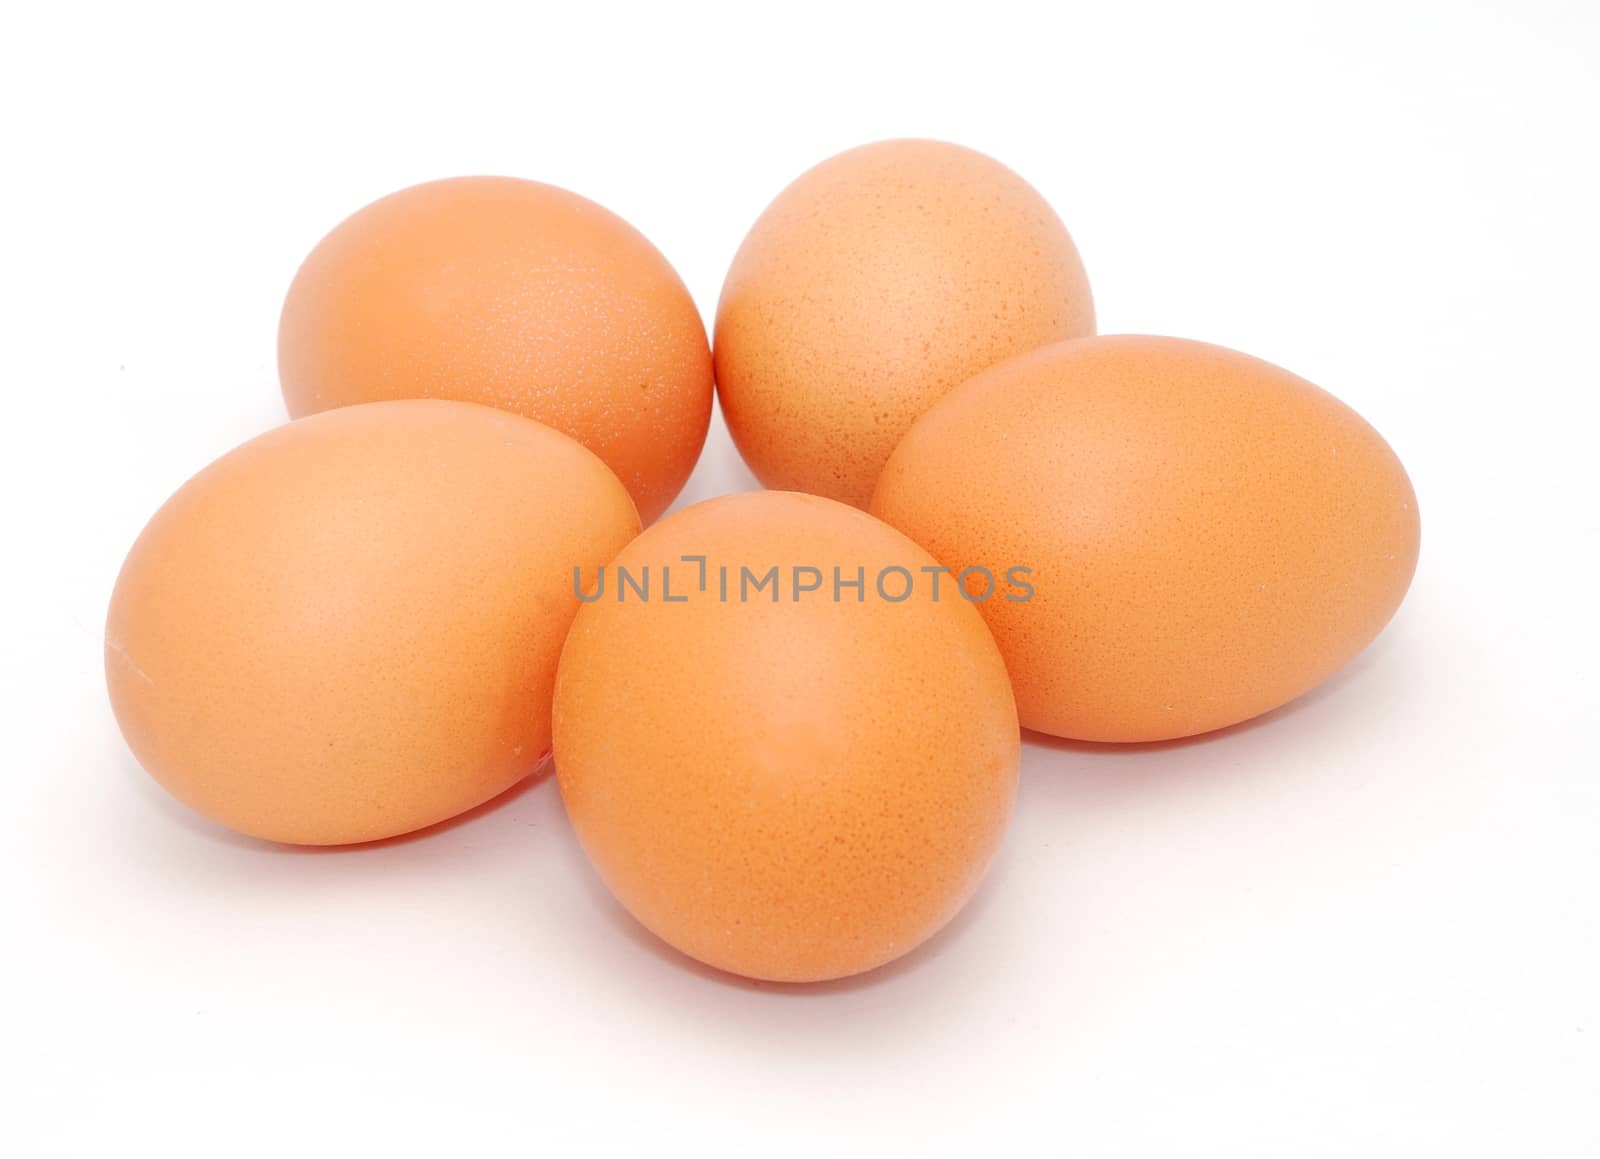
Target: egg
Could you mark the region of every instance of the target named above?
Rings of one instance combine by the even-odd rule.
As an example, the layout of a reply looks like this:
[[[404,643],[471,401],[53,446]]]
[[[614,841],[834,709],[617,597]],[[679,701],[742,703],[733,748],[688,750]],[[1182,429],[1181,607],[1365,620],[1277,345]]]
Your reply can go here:
[[[1095,332],[1090,288],[1074,241],[1046,201],[1023,179],[991,158],[957,145],[927,140],[895,140],[863,146],[825,161],[797,179],[761,215],[737,252],[723,287],[714,329],[717,388],[730,433],[752,472],[769,488],[802,490],[865,507],[884,462],[914,420],[952,388],[994,363],[1042,345]]]
[[[758,491],[707,501],[669,516],[626,547],[605,571],[584,575],[585,599],[562,654],[554,708],[556,778],[577,835],[607,886],[640,922],[687,955],[723,970],[759,979],[805,983],[863,972],[905,954],[944,925],[976,889],[1002,836],[1016,790],[1020,735],[1003,662],[978,612],[945,589],[935,596],[938,566],[922,548],[861,511],[820,497]]]
[[[713,393],[710,352],[702,320],[683,283],[664,257],[637,230],[599,205],[552,185],[505,177],[466,177],[424,183],[384,197],[345,220],[317,245],[296,274],[284,304],[279,329],[279,369],[283,394],[292,417],[357,403],[406,398],[445,398],[489,404],[539,420],[575,438],[597,454],[624,482],[646,522],[665,510],[687,480],[706,438]]]
[[[416,830],[470,809],[500,793],[536,768],[550,746],[552,692],[561,643],[578,605],[570,568],[601,565],[639,530],[628,492],[598,458],[563,434],[519,416],[461,401],[411,400],[348,407],[287,424],[235,448],[183,485],[154,516],[135,542],[116,582],[105,629],[106,674],[112,705],[127,742],[145,769],[179,799],[223,826],[272,841],[319,845],[368,841]]]
[[[1400,461],[1374,429],[1333,396],[1278,366],[1221,347],[1167,337],[1115,336],[1062,343],[1016,358],[971,379],[922,417],[893,454],[877,487],[871,510],[912,537],[958,574],[973,568],[964,588],[993,631],[1012,675],[1022,723],[1031,730],[1091,741],[1155,741],[1219,729],[1283,705],[1323,681],[1373,641],[1402,602],[1417,562],[1420,530],[1415,494]]]

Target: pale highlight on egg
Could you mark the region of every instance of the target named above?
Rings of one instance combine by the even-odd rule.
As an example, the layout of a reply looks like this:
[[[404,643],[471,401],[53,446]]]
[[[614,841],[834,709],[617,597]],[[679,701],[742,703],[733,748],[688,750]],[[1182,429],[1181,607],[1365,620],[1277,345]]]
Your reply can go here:
[[[253,836],[301,845],[371,841],[432,825],[492,798],[535,769],[549,748],[551,700],[559,650],[577,606],[569,568],[600,566],[639,530],[627,491],[598,458],[564,435],[520,416],[468,403],[418,400],[352,406],[288,424],[240,446],[197,474],[156,513],[131,549],[114,589],[106,626],[106,676],[117,721],[140,764],[175,796],[220,824]]]
[[[1029,565],[1032,599],[993,598],[979,604],[1009,665],[1023,725],[1059,736],[1099,741],[1147,741],[1186,736],[1235,724],[1288,702],[1326,679],[1370,643],[1400,606],[1417,563],[1420,529],[1415,494],[1402,464],[1374,428],[1334,397],[1278,366],[1220,347],[1168,337],[1115,336],[1063,343],[1014,359],[972,379],[921,418],[892,456],[877,487],[871,510],[915,539],[949,567]]]
[[[703,322],[685,286],[662,254],[633,227],[601,206],[555,186],[507,177],[466,177],[431,182],[399,191],[360,210],[329,233],[308,256],[288,292],[279,326],[279,370],[285,400],[293,417],[339,406],[398,398],[445,398],[489,404],[537,419],[575,438],[600,456],[627,486],[646,522],[667,508],[693,469],[706,435],[713,398],[711,358]]]
[[[626,547],[612,563],[605,588],[580,611],[563,651],[555,700],[555,760],[562,796],[584,848],[614,895],[647,927],[687,955],[724,970],[768,980],[815,981],[867,971],[908,952],[944,925],[975,891],[999,844],[1015,795],[1019,755],[1017,716],[1001,658],[979,614],[946,587],[937,601],[923,569],[938,568],[930,556],[895,530],[853,508],[813,496],[760,491],[712,500],[671,515]],[[777,567],[778,587],[753,590],[742,580],[745,569],[763,579]],[[615,581],[623,572],[650,585],[647,598]],[[836,590],[834,568],[865,583]]]
[[[723,287],[714,331],[717,387],[730,432],[751,470],[768,487],[808,491],[865,507],[885,460],[915,419],[952,388],[996,362],[1051,342],[1094,333],[1094,313],[1089,285],[1074,241],[1047,202],[1017,174],[980,153],[942,141],[896,140],[867,145],[835,156],[802,175],[773,201],[743,240]]]

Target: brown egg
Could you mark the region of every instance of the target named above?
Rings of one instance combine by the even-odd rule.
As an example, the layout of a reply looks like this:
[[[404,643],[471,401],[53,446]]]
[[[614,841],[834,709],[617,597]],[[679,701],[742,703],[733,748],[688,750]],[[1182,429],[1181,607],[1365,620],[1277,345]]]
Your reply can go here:
[[[814,496],[759,491],[712,500],[673,514],[629,545],[602,576],[584,575],[587,596],[563,651],[555,698],[555,767],[569,815],[590,858],[614,894],[645,926],[693,958],[731,972],[768,980],[813,981],[863,972],[908,952],[942,926],[974,892],[997,846],[1013,801],[1020,752],[1015,709],[1002,661],[979,614],[945,588],[933,598],[935,561],[904,536],[860,511]]]
[[[1378,433],[1339,400],[1283,369],[1228,349],[1174,338],[1117,336],[1063,343],[996,366],[958,389],[915,424],[884,470],[871,508],[957,571],[978,567],[966,580],[1006,657],[1024,726],[1060,736],[1100,741],[1151,741],[1205,732],[1253,717],[1309,691],[1363,649],[1391,618],[1408,588],[1419,550],[1416,498],[1404,469]]]
[[[825,161],[787,187],[756,222],[737,253],[722,291],[716,324],[715,359],[718,390],[730,432],[751,470],[768,487],[808,491],[865,507],[884,462],[914,420],[949,390],[997,361],[1055,341],[1094,333],[1094,315],[1089,286],[1073,240],[1045,200],[1015,173],[982,154],[940,141],[896,140],[863,146]]]
[[[421,184],[381,199],[348,218],[317,245],[298,272],[285,301],[279,335],[279,374],[290,413],[296,417],[339,406],[400,398],[446,398],[483,403],[529,416],[572,436],[600,456],[626,485],[646,522],[663,512],[685,483],[703,446],[711,410],[712,372],[704,325],[684,285],[663,256],[624,220],[582,197],[553,186],[505,177],[467,177]]]
[[[594,455],[563,435],[519,416],[467,403],[418,400],[354,406],[291,423],[244,444],[193,477],[159,510],[134,544],[115,586],[106,627],[106,669],[112,704],[127,741],[144,767],[179,799],[221,824],[257,837],[306,845],[361,842],[407,832],[446,819],[495,796],[534,769],[548,750],[552,691],[560,646],[577,607],[570,569],[602,564],[639,530],[626,490]]]

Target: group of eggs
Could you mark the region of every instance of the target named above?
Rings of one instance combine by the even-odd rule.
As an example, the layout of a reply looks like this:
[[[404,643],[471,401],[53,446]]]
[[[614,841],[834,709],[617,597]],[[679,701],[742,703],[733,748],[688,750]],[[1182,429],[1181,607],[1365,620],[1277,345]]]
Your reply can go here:
[[[737,251],[716,315],[714,356],[696,307],[672,267],[638,232],[598,205],[547,184],[495,177],[435,181],[382,198],[333,229],[301,266],[282,310],[278,364],[292,422],[241,445],[196,475],[159,510],[133,546],[114,589],[106,635],[109,694],[124,735],[143,766],[180,799],[227,827],[303,845],[365,842],[421,829],[488,801],[553,757],[561,794],[584,849],[619,901],[660,937],[702,962],[756,978],[806,982],[863,972],[907,952],[944,924],[979,885],[1016,796],[1021,727],[1084,741],[1147,742],[1219,729],[1281,705],[1322,681],[1374,638],[1401,602],[1416,563],[1420,525],[1406,472],[1379,434],[1338,400],[1281,368],[1220,347],[1163,337],[1096,337],[1089,285],[1070,235],[1024,180],[986,156],[938,141],[889,141],[852,150],[814,167],[777,196]],[[768,490],[700,502],[657,522],[687,480],[704,443],[715,390],[738,450]]]

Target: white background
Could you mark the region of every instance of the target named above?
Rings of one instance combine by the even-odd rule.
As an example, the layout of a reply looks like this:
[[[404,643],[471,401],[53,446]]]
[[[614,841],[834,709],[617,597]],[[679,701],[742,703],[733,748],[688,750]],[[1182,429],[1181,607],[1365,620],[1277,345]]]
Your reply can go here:
[[[1084,1156],[1600,1155],[1600,763],[1596,759],[1596,349],[1600,252],[1600,10],[1594,3],[1457,3],[937,5],[548,6],[288,7],[32,6],[0,32],[0,387],[4,392],[4,795],[0,799],[0,1150],[10,1155],[533,1154],[598,1149],[829,1153],[1051,1149]],[[1031,742],[1009,843],[979,899],[923,952],[864,979],[804,990],[742,983],[693,966],[634,927],[587,869],[548,780],[428,836],[350,852],[295,852],[232,837],[169,801],[124,750],[102,691],[100,628],[115,569],[145,519],[181,481],[234,444],[284,419],[273,368],[277,308],[298,261],[328,227],[368,200],[418,180],[463,173],[517,173],[574,188],[631,219],[677,264],[707,316],[742,232],[788,179],[843,147],[897,134],[952,138],[1002,158],[1055,202],[1088,263],[1104,331],[1166,332],[1228,344],[1281,363],[1334,391],[1375,423],[1409,466],[1424,515],[1423,559],[1408,601],[1380,642],[1326,687],[1259,723],[1190,743],[1122,750]],[[686,499],[752,486],[718,423]]]

